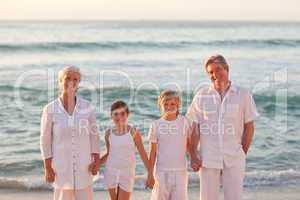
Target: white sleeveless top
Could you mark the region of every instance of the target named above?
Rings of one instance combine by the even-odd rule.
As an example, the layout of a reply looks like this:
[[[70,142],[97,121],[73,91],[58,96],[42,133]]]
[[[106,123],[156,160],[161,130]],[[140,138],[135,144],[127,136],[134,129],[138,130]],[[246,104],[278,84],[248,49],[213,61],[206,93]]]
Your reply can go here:
[[[135,148],[135,144],[133,140],[133,138],[131,134],[131,129],[126,133],[122,135],[117,135],[112,132],[112,129],[110,129],[109,141],[110,147],[108,158],[106,164],[106,168],[108,168],[122,171],[130,173],[130,174],[135,173],[136,162],[135,153],[136,149]]]

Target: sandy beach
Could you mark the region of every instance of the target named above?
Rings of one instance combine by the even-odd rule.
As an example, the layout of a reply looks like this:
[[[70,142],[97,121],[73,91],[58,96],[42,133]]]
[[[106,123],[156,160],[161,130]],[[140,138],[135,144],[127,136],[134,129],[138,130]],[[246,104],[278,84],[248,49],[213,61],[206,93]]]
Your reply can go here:
[[[276,187],[267,187],[251,189],[246,189],[243,196],[243,200],[299,200],[300,189],[295,186],[282,188]],[[1,189],[0,192],[0,200],[37,200],[44,199],[42,200],[52,199],[52,191],[25,191],[21,190]],[[146,200],[150,199],[150,192],[145,190],[135,190],[132,197],[133,200]],[[94,194],[94,199],[103,199],[108,200],[109,198],[107,191],[95,191]],[[189,200],[199,200],[199,189],[189,189]],[[220,199],[223,199],[220,193]]]

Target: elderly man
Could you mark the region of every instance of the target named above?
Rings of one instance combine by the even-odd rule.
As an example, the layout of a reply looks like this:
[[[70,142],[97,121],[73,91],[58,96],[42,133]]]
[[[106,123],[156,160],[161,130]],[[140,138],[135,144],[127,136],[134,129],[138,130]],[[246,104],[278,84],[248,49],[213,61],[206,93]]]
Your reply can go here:
[[[254,101],[251,94],[247,91],[233,84],[229,79],[229,66],[222,55],[213,55],[205,62],[205,67],[207,74],[212,82],[211,86],[201,88],[194,97],[192,102],[187,112],[187,116],[193,121],[193,130],[191,142],[191,164],[194,171],[198,171],[201,167],[200,174],[200,192],[201,200],[218,200],[220,184],[222,182],[224,190],[224,200],[240,200],[242,195],[243,187],[243,183],[246,161],[246,156],[253,138],[254,130],[254,120],[258,115]],[[197,147],[200,139],[200,157],[198,157]]]

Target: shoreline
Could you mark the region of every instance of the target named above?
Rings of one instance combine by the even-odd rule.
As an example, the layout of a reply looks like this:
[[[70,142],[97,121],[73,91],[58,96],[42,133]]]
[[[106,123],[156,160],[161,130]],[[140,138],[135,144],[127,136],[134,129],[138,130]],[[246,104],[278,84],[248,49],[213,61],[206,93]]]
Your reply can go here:
[[[250,188],[245,188],[243,195],[243,200],[280,200],[284,199],[293,200],[299,200],[300,187],[296,185],[293,186],[279,187],[274,186],[274,187],[259,187],[248,189]],[[7,189],[0,189],[0,200],[38,200],[42,199],[47,200],[47,199],[52,200],[52,191],[42,190],[29,190]],[[150,199],[151,192],[147,190],[134,190],[133,194],[131,199],[135,200],[146,200]],[[105,191],[94,191],[94,199],[96,200],[105,199],[109,199],[109,194]],[[199,200],[199,189],[193,188],[189,188],[189,200]],[[223,199],[221,192],[220,194],[220,200]]]

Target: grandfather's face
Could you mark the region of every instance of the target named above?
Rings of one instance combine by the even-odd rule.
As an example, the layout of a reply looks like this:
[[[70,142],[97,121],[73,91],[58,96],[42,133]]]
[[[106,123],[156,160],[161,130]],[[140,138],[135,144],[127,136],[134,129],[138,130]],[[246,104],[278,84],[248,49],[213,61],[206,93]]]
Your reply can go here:
[[[79,86],[80,79],[80,75],[78,73],[74,72],[68,72],[61,78],[60,83],[62,88],[64,92],[72,93],[76,93],[77,90]]]
[[[228,83],[229,79],[229,74],[227,70],[221,65],[216,63],[212,63],[207,66],[207,72],[209,77],[216,88],[219,88],[224,86]]]

